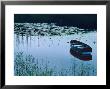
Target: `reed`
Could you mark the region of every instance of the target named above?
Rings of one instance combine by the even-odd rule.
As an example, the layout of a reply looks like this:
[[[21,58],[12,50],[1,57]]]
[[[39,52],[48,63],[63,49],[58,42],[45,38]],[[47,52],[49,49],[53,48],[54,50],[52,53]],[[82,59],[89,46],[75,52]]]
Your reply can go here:
[[[52,62],[48,61],[44,60],[45,59],[40,59],[36,58],[31,55],[27,55],[22,52],[17,52],[16,54],[15,52],[14,68],[14,75],[17,76],[94,76],[96,75],[96,71],[95,67],[92,66],[94,65],[83,63],[85,62],[80,62],[76,60],[74,62],[73,60],[73,65],[68,66],[70,67],[64,68],[59,68],[61,69],[57,70],[57,65],[54,65],[54,67],[50,67],[50,65],[48,65]]]

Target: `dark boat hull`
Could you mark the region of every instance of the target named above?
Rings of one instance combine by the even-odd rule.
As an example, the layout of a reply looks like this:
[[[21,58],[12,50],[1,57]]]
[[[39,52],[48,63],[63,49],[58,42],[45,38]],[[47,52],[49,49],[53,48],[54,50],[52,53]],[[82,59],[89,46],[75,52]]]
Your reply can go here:
[[[71,55],[72,55],[77,58],[81,60],[87,61],[92,60],[92,55],[90,54],[81,54],[81,52],[78,52],[72,49],[70,49],[70,51]]]
[[[70,43],[70,48],[71,46],[70,51],[71,55],[75,56],[76,57],[81,60],[86,60],[84,61],[92,60],[92,54],[91,56],[92,48],[91,47],[84,43],[80,42],[76,40],[71,40]]]

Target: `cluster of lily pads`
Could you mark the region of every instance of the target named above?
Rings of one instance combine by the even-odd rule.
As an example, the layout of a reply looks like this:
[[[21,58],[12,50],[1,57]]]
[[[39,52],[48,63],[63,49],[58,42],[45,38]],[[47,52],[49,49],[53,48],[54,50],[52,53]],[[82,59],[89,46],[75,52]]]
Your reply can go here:
[[[81,29],[77,27],[69,26],[59,26],[55,24],[57,23],[15,23],[14,26],[14,30],[15,34],[22,35],[23,36],[27,35],[36,36],[40,35],[41,36],[51,36],[58,35],[56,36],[68,35],[75,34],[80,32],[84,33],[90,31],[89,29]]]

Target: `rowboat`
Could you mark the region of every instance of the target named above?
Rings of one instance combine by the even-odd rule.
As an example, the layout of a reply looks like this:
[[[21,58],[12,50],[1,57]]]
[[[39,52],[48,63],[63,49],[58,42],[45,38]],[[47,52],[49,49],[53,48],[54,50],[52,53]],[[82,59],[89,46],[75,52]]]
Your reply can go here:
[[[82,42],[75,40],[71,40],[70,43],[70,51],[71,55],[72,55],[77,58],[81,60],[86,60],[84,61],[91,60],[92,60],[92,54],[91,56],[92,50],[92,48],[88,45]]]

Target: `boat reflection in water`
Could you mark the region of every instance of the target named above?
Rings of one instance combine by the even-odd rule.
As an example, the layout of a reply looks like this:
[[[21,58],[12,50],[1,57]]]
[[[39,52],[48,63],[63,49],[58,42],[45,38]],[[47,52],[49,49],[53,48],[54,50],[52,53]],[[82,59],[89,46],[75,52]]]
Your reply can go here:
[[[81,60],[87,61],[92,60],[92,54],[91,56],[92,51],[92,48],[88,45],[79,41],[75,40],[71,40],[70,43],[70,47],[71,47],[70,49],[70,53],[74,56]]]

